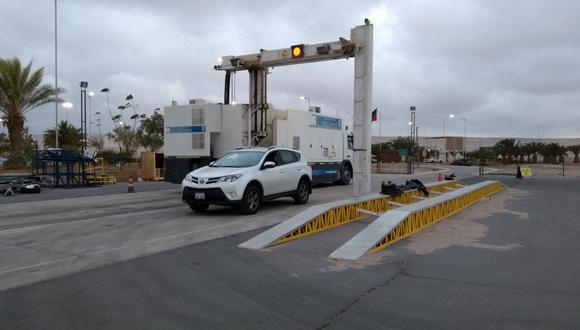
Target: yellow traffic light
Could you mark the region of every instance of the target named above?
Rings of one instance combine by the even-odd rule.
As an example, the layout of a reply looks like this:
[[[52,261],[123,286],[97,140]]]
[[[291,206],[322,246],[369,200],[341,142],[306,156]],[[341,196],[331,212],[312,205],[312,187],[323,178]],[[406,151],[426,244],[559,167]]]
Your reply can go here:
[[[295,45],[291,46],[291,52],[292,58],[302,58],[304,55],[304,45],[302,44],[298,45]]]

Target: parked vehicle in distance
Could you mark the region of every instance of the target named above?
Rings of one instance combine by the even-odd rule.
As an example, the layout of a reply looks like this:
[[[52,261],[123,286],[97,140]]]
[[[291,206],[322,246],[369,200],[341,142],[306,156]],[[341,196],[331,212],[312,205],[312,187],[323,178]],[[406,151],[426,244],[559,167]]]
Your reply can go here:
[[[443,160],[441,159],[436,158],[432,157],[431,157],[424,159],[424,163],[443,163]]]
[[[29,184],[24,184],[19,188],[20,193],[39,193],[41,192],[41,188],[39,184],[33,183]]]
[[[459,166],[472,166],[472,161],[468,159],[459,159],[459,160],[452,161],[450,165]]]
[[[203,212],[207,210],[210,204],[227,205],[235,205],[239,206],[243,214],[254,214],[258,211],[262,201],[282,197],[293,197],[295,204],[306,204],[312,191],[312,170],[304,158],[301,152],[289,148],[273,147],[266,148],[252,147],[250,148],[240,148],[229,152],[208,166],[203,167],[188,173],[182,182],[182,200],[189,205],[194,212]]]

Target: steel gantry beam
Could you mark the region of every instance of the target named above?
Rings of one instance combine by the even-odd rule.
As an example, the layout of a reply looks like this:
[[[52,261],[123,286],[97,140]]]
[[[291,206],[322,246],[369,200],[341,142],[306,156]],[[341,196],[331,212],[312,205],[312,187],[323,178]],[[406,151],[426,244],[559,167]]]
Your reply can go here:
[[[236,56],[231,55],[222,57],[220,63],[214,66],[214,70],[225,71],[226,75],[224,98],[224,104],[229,104],[230,76],[231,72],[242,71],[248,71],[250,82],[249,112],[246,119],[248,124],[247,144],[257,145],[266,135],[266,124],[268,107],[267,100],[267,77],[268,69],[279,66],[293,65],[341,59],[355,58],[354,71],[354,102],[353,135],[354,139],[353,166],[353,195],[361,196],[370,194],[371,180],[371,132],[370,128],[372,101],[373,38],[373,26],[365,19],[365,25],[356,26],[351,31],[350,40],[342,38],[336,41],[315,44],[311,45],[303,44],[298,44],[285,48],[273,50],[261,49],[259,53]]]

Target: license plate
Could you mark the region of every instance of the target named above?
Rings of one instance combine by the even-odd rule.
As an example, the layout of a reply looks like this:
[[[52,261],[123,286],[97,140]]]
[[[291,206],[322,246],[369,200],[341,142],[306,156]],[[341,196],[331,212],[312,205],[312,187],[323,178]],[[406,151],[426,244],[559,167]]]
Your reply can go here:
[[[205,193],[195,193],[194,196],[194,198],[200,200],[204,200],[205,198]]]

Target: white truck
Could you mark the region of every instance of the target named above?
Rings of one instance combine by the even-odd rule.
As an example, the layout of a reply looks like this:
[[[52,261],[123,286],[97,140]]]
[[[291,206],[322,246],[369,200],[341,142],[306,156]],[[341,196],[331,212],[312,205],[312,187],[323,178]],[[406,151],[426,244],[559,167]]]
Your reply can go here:
[[[245,104],[231,104],[209,103],[199,99],[191,101],[186,105],[172,105],[164,108],[165,142],[165,181],[180,183],[188,172],[207,165],[226,152],[245,146],[253,146],[248,128],[252,126],[248,114],[249,105]],[[313,183],[333,183],[348,184],[352,177],[352,135],[343,124],[342,119],[311,112],[288,110],[277,110],[270,105],[265,119],[266,135],[256,146],[264,147],[275,146],[291,148],[302,152],[312,169]]]

